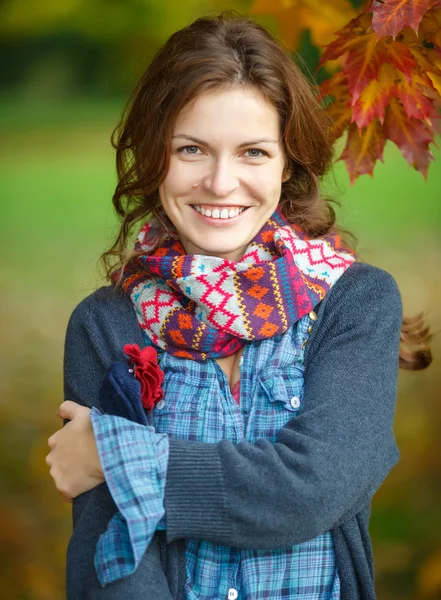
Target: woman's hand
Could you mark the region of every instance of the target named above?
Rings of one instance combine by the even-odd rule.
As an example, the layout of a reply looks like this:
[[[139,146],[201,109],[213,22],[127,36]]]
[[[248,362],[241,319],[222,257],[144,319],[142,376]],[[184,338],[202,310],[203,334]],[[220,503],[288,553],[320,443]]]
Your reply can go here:
[[[51,450],[45,459],[57,488],[66,502],[72,502],[73,498],[95,487],[105,481],[100,460],[98,453],[90,416],[90,409],[72,401],[64,401],[57,410],[57,415],[62,419],[71,419],[66,425],[49,437],[48,443]]]

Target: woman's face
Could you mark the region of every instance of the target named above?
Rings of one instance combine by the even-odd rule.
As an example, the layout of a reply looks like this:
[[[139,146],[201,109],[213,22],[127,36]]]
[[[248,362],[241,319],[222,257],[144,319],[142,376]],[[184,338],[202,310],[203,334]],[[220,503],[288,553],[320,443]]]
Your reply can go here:
[[[166,178],[159,188],[160,198],[165,211],[178,232],[187,254],[200,254],[220,257],[236,261],[241,259],[248,244],[275,210],[279,201],[285,161],[280,133],[279,117],[275,107],[254,90],[237,87],[232,89],[212,92],[201,95],[182,110],[177,119],[171,143],[171,162]]]

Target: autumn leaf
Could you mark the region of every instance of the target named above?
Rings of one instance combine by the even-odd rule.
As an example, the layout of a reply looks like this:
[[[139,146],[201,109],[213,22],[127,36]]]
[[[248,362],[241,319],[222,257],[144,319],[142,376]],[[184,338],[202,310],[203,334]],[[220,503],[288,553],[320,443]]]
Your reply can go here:
[[[441,28],[441,10],[433,9],[422,20],[417,34],[408,24],[394,39],[389,35],[379,38],[371,26],[373,15],[366,10],[336,33],[337,38],[325,47],[319,66],[323,66],[329,60],[341,60],[341,69],[321,85],[324,96],[329,96],[326,109],[334,124],[332,132],[335,136],[343,134],[348,126],[347,144],[340,159],[345,160],[352,182],[361,174],[371,174],[376,158],[381,160],[385,141],[389,139],[399,147],[407,161],[426,177],[428,166],[433,157],[428,145],[434,142],[434,134],[441,130],[441,121],[438,110],[441,106],[441,53],[434,47],[427,46],[427,38],[434,39]]]
[[[426,176],[429,163],[433,158],[428,145],[434,141],[434,134],[441,130],[441,121],[438,111],[441,107],[441,0],[373,0],[356,16],[345,0],[321,2],[317,0],[254,0],[252,14],[272,14],[279,23],[281,38],[294,47],[303,29],[309,28],[315,43],[325,48],[317,69],[332,61],[337,65],[337,71],[326,81],[322,83],[319,96],[331,121],[331,136],[334,141],[348,131],[346,146],[340,158],[346,162],[352,183],[361,174],[372,174],[376,159],[381,160],[385,142],[389,139],[397,144],[408,162]],[[333,30],[336,39],[330,39]]]
[[[410,83],[405,79],[399,71],[396,71],[395,86],[394,90],[397,96],[401,101],[408,117],[412,117],[418,119],[428,119],[432,111],[432,101],[423,93],[432,86],[430,78],[423,73],[418,73],[418,71],[414,71]]]
[[[441,49],[441,1],[438,6],[427,12],[422,19],[418,32],[418,36],[420,40],[433,45],[439,49]]]
[[[406,27],[411,27],[416,33],[425,13],[439,2],[436,0],[382,0],[381,2],[374,0],[368,10],[373,12],[372,27],[378,38],[385,36],[391,36],[395,38],[399,32]]]
[[[424,46],[421,39],[408,27],[400,35],[402,40],[408,48],[414,59],[420,73],[424,76],[428,77],[433,88],[437,93],[435,97],[430,91],[430,84],[426,84],[425,94],[433,100],[438,99],[441,94],[441,55],[435,50]]]
[[[427,74],[430,79],[433,86],[437,91],[441,96],[441,74],[440,74],[436,72],[429,72],[428,70]]]
[[[413,117],[409,118],[402,104],[396,98],[392,98],[387,108],[384,126],[385,136],[396,144],[407,161],[412,166],[422,173],[427,179],[428,165],[435,158],[429,148],[429,144],[433,142],[433,133],[429,125]]]
[[[328,60],[335,60],[342,56],[346,55],[343,70],[348,80],[348,85],[352,98],[352,104],[356,103],[362,91],[373,79],[377,79],[383,57],[381,48],[378,47],[375,33],[369,29],[372,17],[368,14],[362,14],[353,20],[337,33],[337,40],[328,44],[319,62],[319,68]]]
[[[434,49],[426,46],[428,41],[426,38],[427,32],[425,32],[422,25],[417,36],[414,31],[409,28],[404,29],[399,36],[399,39],[408,47],[416,62],[423,71],[431,71],[433,70],[441,72],[441,55]],[[441,29],[441,21],[440,23],[440,31]]]
[[[403,42],[395,40],[395,41],[390,38],[383,38],[378,44],[380,54],[382,55],[384,61],[390,64],[403,73],[407,80],[410,81],[413,71],[416,66],[416,62],[408,46]]]
[[[372,176],[374,167],[377,160],[383,161],[383,151],[386,140],[383,129],[379,121],[375,118],[367,127],[360,131],[355,122],[349,127],[346,145],[338,160],[344,160],[350,177],[351,185],[353,184],[358,176],[364,174],[369,174]]]
[[[357,125],[361,129],[367,126],[376,117],[383,125],[386,108],[395,90],[395,85],[394,76],[397,70],[385,62],[381,67],[378,78],[378,80],[374,79],[368,84],[353,107],[352,112],[352,119]]]

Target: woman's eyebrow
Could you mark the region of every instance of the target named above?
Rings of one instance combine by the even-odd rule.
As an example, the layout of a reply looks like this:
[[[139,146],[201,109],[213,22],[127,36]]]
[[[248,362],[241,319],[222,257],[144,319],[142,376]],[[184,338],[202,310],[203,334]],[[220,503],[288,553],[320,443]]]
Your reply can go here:
[[[262,143],[271,143],[278,144],[278,141],[270,138],[260,138],[244,142],[238,145],[239,148],[251,145]],[[184,134],[172,135],[172,139],[180,138],[184,138],[186,139],[205,146],[209,146],[208,142],[196,137],[188,135],[183,133]]]

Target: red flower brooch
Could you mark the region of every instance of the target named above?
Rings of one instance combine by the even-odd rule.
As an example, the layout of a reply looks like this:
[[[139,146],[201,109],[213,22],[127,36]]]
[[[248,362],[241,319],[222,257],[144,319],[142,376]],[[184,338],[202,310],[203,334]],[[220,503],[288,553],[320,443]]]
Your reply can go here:
[[[126,344],[123,348],[125,354],[129,357],[133,364],[134,375],[141,384],[141,399],[143,407],[147,410],[152,410],[155,404],[163,397],[164,393],[161,386],[164,378],[164,373],[159,366],[157,360],[157,352],[153,347],[149,346],[142,349],[136,344]]]

